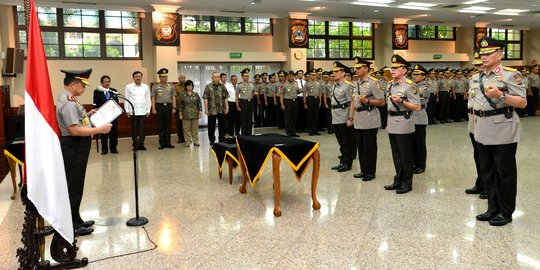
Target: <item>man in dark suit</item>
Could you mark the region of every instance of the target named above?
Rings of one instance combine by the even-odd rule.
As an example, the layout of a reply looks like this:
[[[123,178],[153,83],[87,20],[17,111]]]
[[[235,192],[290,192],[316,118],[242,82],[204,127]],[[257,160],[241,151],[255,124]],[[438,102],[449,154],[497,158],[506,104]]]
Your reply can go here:
[[[103,75],[101,78],[101,86],[98,86],[94,91],[93,98],[93,102],[96,108],[100,108],[103,104],[109,100],[114,99],[117,103],[119,102],[118,97],[114,92],[118,93],[116,89],[110,87],[111,80],[108,75]],[[118,142],[118,119],[115,119],[112,123],[111,131],[107,134],[100,134],[101,142],[101,155],[106,155],[109,151],[114,154],[118,154],[117,148]]]

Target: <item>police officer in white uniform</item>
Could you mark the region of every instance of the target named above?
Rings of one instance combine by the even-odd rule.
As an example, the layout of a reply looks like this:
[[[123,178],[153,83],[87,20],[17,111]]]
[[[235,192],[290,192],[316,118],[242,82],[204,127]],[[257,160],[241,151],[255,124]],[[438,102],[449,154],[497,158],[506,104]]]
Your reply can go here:
[[[525,108],[527,104],[525,87],[520,71],[502,66],[501,62],[503,55],[504,43],[489,37],[485,37],[479,40],[480,53],[484,68],[483,72],[473,75],[470,94],[473,112],[474,137],[478,143],[481,177],[484,181],[488,192],[488,208],[486,212],[475,217],[480,221],[487,221],[494,226],[502,226],[512,221],[512,215],[516,206],[517,174],[516,155],[517,145],[521,138],[521,127],[520,120],[514,108]]]
[[[417,85],[421,103],[421,110],[417,112],[414,112],[413,116],[415,121],[414,144],[413,148],[414,156],[414,173],[419,174],[424,172],[426,167],[427,152],[426,143],[426,128],[428,124],[428,116],[426,110],[426,106],[428,106],[429,92],[430,84],[425,80],[427,71],[422,65],[418,64],[414,66],[412,73],[412,79]]]
[[[356,149],[354,142],[354,135],[353,120],[354,115],[350,115],[350,108],[352,100],[352,84],[345,79],[345,74],[351,70],[340,62],[336,61],[333,68],[335,83],[332,90],[331,95],[332,122],[337,140],[340,147],[340,162],[341,163],[331,168],[340,172],[344,172],[351,169],[354,153]]]

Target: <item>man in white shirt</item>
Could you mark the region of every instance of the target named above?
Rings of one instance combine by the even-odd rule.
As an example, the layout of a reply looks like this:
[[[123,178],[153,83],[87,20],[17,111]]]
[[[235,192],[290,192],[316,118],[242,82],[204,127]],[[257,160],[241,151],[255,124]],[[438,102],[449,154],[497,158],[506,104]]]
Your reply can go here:
[[[298,98],[297,97],[298,106],[297,119],[296,126],[297,132],[300,133],[305,132],[306,128],[307,116],[306,110],[304,107],[303,98],[305,94],[303,93],[305,92],[301,92],[297,94]],[[297,70],[295,74],[296,78],[295,79],[300,89],[304,89],[304,85],[306,84],[306,80],[304,78],[304,71],[302,70]]]
[[[134,83],[128,84],[125,88],[125,95],[126,99],[133,103],[134,111],[128,102],[124,103],[125,111],[130,119],[132,132],[133,148],[134,151],[139,150],[144,150],[148,149],[144,146],[146,123],[146,119],[149,115],[151,107],[151,103],[150,90],[147,84],[142,83],[143,74],[139,71],[135,71],[132,75]]]
[[[230,78],[230,82],[226,82],[225,85],[229,94],[228,102],[229,104],[229,113],[226,115],[227,119],[226,124],[227,122],[227,134],[232,137],[236,136],[240,134],[240,114],[237,110],[236,105],[236,98],[235,96],[238,79],[236,75],[232,75]],[[223,81],[223,75],[222,77],[222,83]],[[226,81],[226,76],[224,76],[224,77]]]

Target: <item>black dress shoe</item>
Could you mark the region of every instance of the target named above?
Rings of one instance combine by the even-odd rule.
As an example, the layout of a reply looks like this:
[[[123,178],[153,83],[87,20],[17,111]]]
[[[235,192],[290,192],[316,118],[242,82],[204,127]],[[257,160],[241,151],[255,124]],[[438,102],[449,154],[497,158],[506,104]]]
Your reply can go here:
[[[333,170],[337,170],[343,166],[345,165],[343,164],[339,164],[330,168]]]
[[[175,148],[175,146],[171,144],[165,145],[166,148],[172,148],[170,149]]]
[[[412,188],[408,187],[409,188],[405,187],[401,187],[397,189],[396,190],[396,194],[404,194],[409,192],[412,191]]]
[[[498,213],[494,213],[487,212],[480,214],[476,216],[476,219],[479,221],[489,221],[498,215],[496,214]]]
[[[93,220],[87,220],[89,221],[84,221],[82,226],[86,228],[92,227],[95,223],[95,221]]]
[[[160,150],[164,149],[164,146],[159,146],[158,149]]]
[[[75,230],[75,232],[80,236],[90,235],[94,230],[93,228],[89,228],[81,227]]]
[[[101,152],[101,155],[107,155],[109,153],[107,152]]]
[[[512,217],[506,217],[501,214],[496,215],[493,219],[489,220],[489,224],[493,226],[503,226],[511,222],[512,222]]]
[[[416,168],[413,172],[415,174],[420,174],[425,172],[425,169],[420,168]]]
[[[314,136],[314,133],[311,132],[307,135],[311,136]]]
[[[383,187],[387,190],[396,190],[401,187],[401,185],[397,183],[394,183],[390,185],[386,185]]]
[[[321,135],[322,134],[318,132],[314,132],[313,134],[319,136],[317,135]]]
[[[292,134],[291,137],[300,137],[300,136],[296,134]]]
[[[365,174],[362,180],[363,181],[370,181],[374,179],[375,179],[375,175],[367,174]]]
[[[354,174],[353,177],[356,178],[362,178],[366,175],[363,173],[356,173],[358,174]]]
[[[467,194],[479,194],[483,192],[483,190],[477,186],[475,186],[473,187],[465,190],[466,195]]]
[[[352,165],[351,167],[351,165],[346,165],[344,164],[341,168],[337,169],[337,172],[343,172],[351,170]]]
[[[120,153],[116,150],[111,150],[111,153],[113,154],[117,154]]]
[[[148,149],[143,145],[142,145],[137,148],[140,150],[146,151]]]
[[[488,199],[488,195],[487,191],[482,191],[479,196],[480,199]]]

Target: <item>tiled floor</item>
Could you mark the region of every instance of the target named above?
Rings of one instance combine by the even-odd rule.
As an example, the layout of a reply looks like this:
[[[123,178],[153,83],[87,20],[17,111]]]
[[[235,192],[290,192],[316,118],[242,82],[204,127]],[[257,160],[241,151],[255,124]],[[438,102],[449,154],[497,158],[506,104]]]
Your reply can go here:
[[[341,174],[329,169],[337,160],[337,144],[333,134],[310,138],[303,133],[302,138],[320,142],[321,170],[317,196],[323,206],[318,211],[311,208],[310,189],[311,169],[298,183],[286,164],[282,163],[282,217],[276,218],[272,215],[273,203],[271,165],[267,166],[260,181],[245,194],[239,194],[240,172],[235,170],[234,185],[229,185],[226,171],[222,180],[218,178],[216,161],[209,148],[205,133],[201,133],[202,148],[189,148],[179,145],[173,150],[157,150],[157,137],[148,137],[148,151],[140,152],[140,182],[141,214],[151,220],[146,227],[150,236],[159,246],[155,251],[90,263],[87,269],[540,269],[540,187],[539,176],[540,122],[539,118],[522,118],[525,136],[518,148],[518,199],[513,223],[499,228],[475,220],[475,215],[486,210],[486,202],[463,192],[474,183],[475,175],[471,148],[465,122],[428,127],[428,167],[425,173],[414,177],[414,191],[403,196],[384,190],[383,186],[390,183],[394,172],[387,134],[383,131],[378,132],[379,152],[377,179],[370,182],[358,181],[351,176],[359,170],[356,160],[351,171]],[[79,257],[86,256],[91,262],[102,258],[152,248],[143,229],[124,226],[126,220],[134,216],[133,176],[132,158],[128,140],[121,140],[120,155],[99,156],[94,150],[91,154],[82,209],[82,217],[96,220],[95,234],[80,238]],[[4,192],[0,201],[0,212],[8,210],[0,226],[0,269],[13,269],[17,267],[16,250],[20,245],[20,233],[23,213],[20,201],[3,204],[9,197]],[[9,190],[10,182],[7,178],[0,188]],[[272,129],[257,129],[257,133],[276,132]]]

